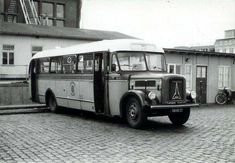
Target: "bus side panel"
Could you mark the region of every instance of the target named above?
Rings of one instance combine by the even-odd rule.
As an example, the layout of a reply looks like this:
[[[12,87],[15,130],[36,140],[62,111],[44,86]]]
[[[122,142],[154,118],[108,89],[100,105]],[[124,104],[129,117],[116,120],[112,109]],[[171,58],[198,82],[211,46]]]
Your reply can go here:
[[[109,100],[110,108],[110,112],[112,116],[120,115],[120,101],[122,97],[128,90],[128,81],[126,80],[109,80]]]
[[[93,79],[84,79],[86,80],[82,79],[84,80],[80,80],[80,87],[79,85],[80,91],[80,96],[82,108],[82,110],[92,111],[93,112],[95,111],[94,100],[94,90]]]
[[[80,87],[79,85],[80,81],[77,81],[74,79],[71,80],[66,82],[67,91],[68,105],[69,108],[80,109],[82,109],[81,105],[81,101],[79,100],[80,94],[79,87]]]
[[[55,90],[53,90],[56,97],[57,103],[59,106],[68,107],[68,103],[66,97],[67,99],[67,92],[66,85],[68,84],[68,80],[66,83],[66,80],[58,79],[56,79],[55,82]]]

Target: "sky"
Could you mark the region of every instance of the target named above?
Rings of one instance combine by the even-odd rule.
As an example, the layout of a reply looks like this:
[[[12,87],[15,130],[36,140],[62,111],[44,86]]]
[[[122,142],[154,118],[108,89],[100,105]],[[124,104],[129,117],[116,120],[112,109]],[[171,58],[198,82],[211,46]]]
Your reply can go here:
[[[213,45],[216,39],[220,39],[224,38],[224,30],[235,29],[235,0],[83,0],[82,7],[81,28],[114,31],[116,31],[152,42],[157,45],[162,47],[191,46]]]

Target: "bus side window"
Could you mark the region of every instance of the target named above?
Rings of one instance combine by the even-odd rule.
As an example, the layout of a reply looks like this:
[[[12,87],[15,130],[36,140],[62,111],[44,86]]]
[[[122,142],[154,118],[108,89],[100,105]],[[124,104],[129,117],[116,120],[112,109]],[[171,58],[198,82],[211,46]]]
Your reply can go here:
[[[112,57],[112,60],[111,71],[116,72],[120,71],[119,70],[119,68],[117,60],[115,53]]]
[[[49,73],[49,58],[42,58],[44,59],[40,59],[40,73]]]
[[[63,73],[69,74],[76,73],[76,65],[77,59],[76,55],[71,55],[63,57]]]
[[[83,55],[79,55],[78,58],[78,73],[87,73],[89,74],[93,72],[93,54],[81,54]]]
[[[79,55],[78,58],[78,73],[84,73],[84,56],[83,55]]]
[[[93,54],[88,54],[84,55],[84,72],[87,73],[93,73]]]
[[[61,61],[61,57],[54,57],[56,58],[51,58],[50,63],[51,61],[50,68],[50,73],[61,73],[62,66]]]

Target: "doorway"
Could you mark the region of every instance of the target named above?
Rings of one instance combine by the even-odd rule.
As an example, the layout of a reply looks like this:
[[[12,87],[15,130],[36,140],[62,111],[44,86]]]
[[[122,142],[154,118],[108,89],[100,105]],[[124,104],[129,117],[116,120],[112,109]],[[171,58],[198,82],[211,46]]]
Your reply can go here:
[[[206,104],[207,102],[207,66],[197,66],[196,79],[196,87],[197,99],[196,97],[197,103],[203,104]]]
[[[95,53],[94,60],[95,61],[94,68],[94,95],[95,109],[96,113],[104,113],[105,95],[105,90],[104,69],[104,64],[103,53]]]
[[[36,60],[32,60],[30,64],[29,73],[30,71],[30,80],[31,84],[30,82],[31,86],[30,84],[31,93],[31,97],[33,102],[37,102],[37,80],[36,76],[37,70],[37,62]]]

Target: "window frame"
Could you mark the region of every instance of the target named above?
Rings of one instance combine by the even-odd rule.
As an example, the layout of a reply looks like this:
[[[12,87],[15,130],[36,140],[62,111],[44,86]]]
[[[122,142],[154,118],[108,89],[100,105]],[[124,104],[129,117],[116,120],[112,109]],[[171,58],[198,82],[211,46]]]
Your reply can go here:
[[[176,71],[176,67],[179,66],[180,66],[180,73],[178,74],[182,74],[182,65],[174,63],[168,63],[167,66],[167,73],[170,73],[170,68],[169,70],[170,66],[173,66],[174,68],[174,72],[170,74],[177,74]]]
[[[32,45],[31,48],[31,53],[33,57],[36,53],[37,53],[43,51],[43,46]],[[41,47],[41,50],[39,51],[40,50],[36,50],[32,49],[35,47]]]
[[[186,81],[186,89],[190,90],[191,92],[192,88],[192,85],[193,79],[192,80],[193,75],[192,74],[193,70],[192,72],[193,66],[192,64],[185,64],[185,68],[184,66],[185,70],[184,68],[184,74]],[[186,73],[186,67],[188,66],[192,67],[191,68],[189,79],[190,81],[190,85],[187,85],[187,81],[188,79]]]
[[[57,21],[59,21],[63,22],[63,26],[62,27],[66,27],[65,26],[65,23],[66,19],[65,21],[66,13],[66,5],[65,3],[57,2],[56,2],[40,1],[36,0],[36,2],[39,2],[38,15],[42,17],[43,18],[42,21],[43,19],[43,24],[47,24],[48,25],[48,22],[45,20],[47,19],[52,21],[52,25],[49,25],[50,26],[58,26],[57,24]],[[42,12],[42,7],[43,9],[42,4],[45,3],[51,4],[53,5],[53,9],[52,16],[49,16],[45,17],[45,16]],[[57,17],[57,5],[62,5],[63,7],[63,17]],[[60,26],[58,27],[60,27],[62,26]]]
[[[231,87],[231,79],[232,75],[231,72],[231,66],[220,65],[219,67],[218,65],[218,89],[223,89],[225,87],[230,89]],[[228,69],[228,76],[229,78],[227,82],[228,82],[228,86],[225,86],[224,82],[225,84],[225,75],[226,77],[225,70],[227,67]],[[222,79],[220,82],[220,69],[224,70],[222,72]],[[220,83],[221,82],[223,83]]]
[[[10,44],[3,44],[2,47],[2,65],[5,66],[14,66],[15,64],[15,46]],[[7,57],[7,63],[5,64],[3,64],[3,53],[6,53],[7,55],[6,59]],[[10,64],[10,54],[13,54],[13,64]],[[11,46],[14,48],[12,49],[4,49],[4,46]]]

